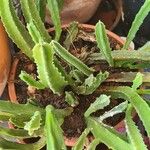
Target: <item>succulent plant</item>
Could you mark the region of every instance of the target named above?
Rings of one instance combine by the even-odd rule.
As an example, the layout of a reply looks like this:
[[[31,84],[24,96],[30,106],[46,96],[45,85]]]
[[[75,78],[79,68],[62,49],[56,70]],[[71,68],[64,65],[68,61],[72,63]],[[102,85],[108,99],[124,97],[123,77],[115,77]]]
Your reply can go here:
[[[138,50],[129,51],[129,46],[144,19],[150,10],[149,4],[150,0],[146,0],[134,21],[124,46],[119,50],[112,50],[108,40],[105,27],[101,21],[97,23],[95,30],[97,45],[99,52],[88,55],[88,63],[86,64],[69,52],[70,43],[76,38],[78,29],[77,28],[77,24],[72,24],[70,27],[70,34],[65,42],[64,46],[59,43],[62,32],[59,14],[62,3],[57,0],[36,0],[35,2],[31,0],[20,0],[22,10],[26,23],[26,27],[21,23],[16,14],[13,5],[12,0],[1,0],[0,7],[0,15],[9,36],[27,57],[36,64],[37,70],[37,75],[36,79],[22,70],[20,77],[28,85],[38,89],[43,89],[48,88],[53,91],[54,94],[60,95],[65,94],[65,98],[67,103],[74,107],[80,103],[80,100],[76,100],[76,95],[90,95],[94,93],[101,93],[101,95],[95,99],[95,102],[89,107],[85,113],[85,118],[87,123],[87,127],[81,136],[73,149],[75,150],[79,150],[83,148],[86,136],[91,132],[95,138],[93,142],[89,146],[92,150],[101,142],[105,144],[110,148],[118,150],[125,149],[147,149],[142,139],[141,135],[133,121],[131,113],[134,108],[141,119],[149,138],[150,134],[149,116],[150,108],[148,103],[142,96],[145,94],[150,94],[150,89],[140,89],[139,87],[145,83],[149,85],[150,81],[150,73],[139,73],[139,69],[145,69],[150,67],[150,46],[149,42]],[[31,144],[21,144],[10,141],[2,137],[0,140],[0,147],[6,149],[39,149],[47,144],[47,149],[51,150],[62,149],[66,149],[63,139],[63,133],[60,126],[63,123],[64,117],[70,115],[74,108],[68,108],[59,110],[50,105],[47,106],[46,109],[40,107],[32,103],[22,104],[13,104],[9,102],[1,101],[0,104],[0,119],[3,121],[9,121],[18,129],[9,129],[1,127],[1,135],[20,139],[36,137],[41,137],[38,142]],[[125,111],[125,116],[127,136],[123,136],[119,133],[107,125],[103,123],[103,120]],[[87,64],[99,64],[101,61],[105,61],[110,68],[123,68],[130,69],[130,72],[117,72],[117,78],[108,78],[114,75],[106,70],[97,72]],[[51,17],[55,28],[55,35],[54,40],[48,33],[43,23],[46,3],[51,13]],[[92,113],[109,105],[112,99],[123,99],[124,101],[107,112],[97,118],[92,115]],[[58,57],[67,63],[67,65],[72,67],[73,69],[68,72],[64,69]],[[107,86],[101,83],[115,82],[119,84],[114,86],[113,85]],[[133,86],[118,86],[122,83],[133,83]],[[69,91],[65,89],[67,86],[71,87]]]

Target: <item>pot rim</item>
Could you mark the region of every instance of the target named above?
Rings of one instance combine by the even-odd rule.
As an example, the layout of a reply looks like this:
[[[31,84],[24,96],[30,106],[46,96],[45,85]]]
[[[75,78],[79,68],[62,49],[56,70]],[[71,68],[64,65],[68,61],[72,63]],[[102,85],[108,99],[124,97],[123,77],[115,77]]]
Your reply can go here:
[[[10,99],[11,102],[14,103],[18,103],[17,100],[16,92],[15,88],[15,84],[14,83],[17,67],[18,63],[19,63],[19,59],[17,58],[16,57],[13,61],[11,68],[11,69],[8,80],[8,92]],[[117,43],[123,45],[125,43],[119,36],[112,32],[108,30],[106,30],[108,36],[110,36],[110,37],[115,39],[115,40],[119,42]],[[70,138],[64,137],[66,146],[74,146],[78,138],[76,137]],[[95,28],[95,26],[86,24],[79,24],[79,28],[84,29],[84,28],[90,30],[94,30]],[[125,128],[124,120],[121,121],[116,125],[113,127],[117,130],[121,128]],[[49,30],[48,28],[48,32],[51,32],[55,30],[54,28],[50,28]],[[63,25],[62,28],[64,29],[68,27],[67,23],[66,25]],[[87,141],[89,141],[88,138]],[[91,137],[90,138],[91,140]]]
[[[123,1],[121,0],[113,0],[114,6],[115,4],[116,12],[117,12],[115,20],[113,24],[112,25],[109,30],[112,30],[116,27],[120,20],[122,15],[123,9]]]

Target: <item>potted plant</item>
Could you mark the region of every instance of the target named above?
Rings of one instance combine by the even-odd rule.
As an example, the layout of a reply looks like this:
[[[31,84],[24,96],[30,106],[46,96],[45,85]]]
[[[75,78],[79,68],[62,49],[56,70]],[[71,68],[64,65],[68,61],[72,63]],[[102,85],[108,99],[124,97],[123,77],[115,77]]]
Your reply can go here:
[[[149,73],[143,73],[143,78],[141,74],[137,73],[139,68],[148,68],[150,63],[149,58],[149,51],[145,51],[148,49],[149,43],[137,51],[129,51],[128,49],[131,42],[141,23],[136,20],[140,17],[143,20],[147,14],[141,15],[144,9],[148,14],[149,10],[146,6],[150,4],[147,0],[138,15],[132,27],[126,42],[121,51],[121,43],[117,44],[115,40],[110,37],[111,46],[114,51],[111,51],[110,46],[103,23],[99,22],[96,26],[95,32],[96,40],[92,33],[88,33],[89,28],[86,32],[78,31],[78,27],[76,23],[74,23],[67,29],[69,34],[63,30],[65,36],[61,36],[61,29],[59,17],[59,12],[56,1],[52,1],[48,0],[48,5],[51,11],[52,17],[55,27],[55,34],[51,33],[52,37],[49,36],[39,16],[34,2],[29,0],[21,0],[21,5],[27,24],[28,32],[16,17],[12,4],[10,0],[3,0],[0,9],[2,19],[10,36],[26,56],[18,55],[21,56],[27,65],[19,76],[23,81],[19,87],[18,90],[22,89],[23,84],[27,83],[26,92],[22,92],[20,95],[26,94],[23,100],[27,100],[27,93],[32,103],[31,108],[25,104],[13,104],[8,102],[4,104],[5,106],[1,109],[4,120],[10,120],[16,126],[21,128],[21,131],[27,130],[30,137],[32,137],[36,131],[42,127],[46,128],[46,132],[41,135],[46,133],[47,145],[52,145],[58,143],[49,144],[50,134],[57,140],[58,135],[62,135],[59,132],[56,136],[53,132],[57,129],[53,126],[60,126],[63,122],[62,128],[67,132],[68,136],[70,131],[67,125],[78,125],[78,119],[83,120],[84,123],[81,129],[86,128],[85,120],[87,120],[88,127],[93,128],[93,120],[89,118],[91,113],[108,105],[110,97],[102,94],[107,94],[112,96],[111,104],[108,108],[94,115],[102,115],[98,120],[102,121],[112,115],[122,112],[126,109],[128,103],[133,106],[142,120],[147,131],[149,131],[149,127],[148,125],[149,119],[148,115],[150,111],[148,104],[140,97],[138,93],[142,94],[150,92],[147,90],[141,90],[137,89],[141,83],[149,83]],[[47,116],[44,109],[38,106],[43,106],[51,104],[54,105],[45,107],[48,112],[52,112],[51,117],[45,117],[51,119],[42,124],[43,119],[39,116]],[[92,46],[89,52],[87,47],[76,47],[81,45],[75,40],[78,39],[80,38],[83,43],[86,42],[86,46]],[[21,113],[20,114],[24,119],[20,122],[20,118],[17,114],[26,107],[31,114]],[[19,112],[7,112],[12,107],[18,107]],[[59,113],[55,113],[55,108],[64,109],[65,107],[64,113],[58,110]],[[107,138],[102,140],[106,145],[111,146]],[[67,116],[64,122],[62,121],[63,117],[55,117],[60,115]],[[57,118],[56,125],[51,122],[53,118]],[[76,128],[76,133],[81,133],[80,128]],[[73,110],[67,112],[67,108],[71,106]],[[34,127],[33,121],[37,122],[38,127]],[[115,123],[120,120],[120,116],[115,119]],[[119,98],[127,100],[125,102],[121,102]],[[132,85],[134,77],[135,79],[132,88],[128,86]],[[64,145],[61,141],[60,148]],[[56,40],[50,40],[53,36]],[[9,27],[10,26],[14,28],[12,31]],[[31,127],[35,128],[30,132]],[[132,147],[127,144],[128,148]],[[75,49],[78,53],[74,53]],[[92,102],[94,104],[89,107]],[[10,104],[10,108],[6,107]],[[32,106],[36,105],[36,109]],[[19,109],[22,105],[24,107]],[[108,111],[111,107],[113,109]],[[107,111],[110,113],[103,113]],[[99,140],[98,136],[95,137]],[[19,121],[21,125],[18,124]],[[20,80],[17,80],[16,83]]]
[[[9,74],[11,59],[10,54],[9,44],[7,34],[5,31],[5,30],[1,21],[0,22],[0,44],[1,42],[0,47],[0,52],[1,56],[0,65],[0,73],[1,71],[0,80],[0,97],[1,95],[2,94],[6,84],[7,83],[7,79]]]
[[[134,108],[132,104],[135,106],[136,110],[139,111],[140,106],[144,107],[144,113],[140,112],[139,115],[142,115],[141,118],[145,125],[147,133],[149,132],[149,126],[148,121],[145,120],[148,116],[150,108],[144,100],[143,101],[134,89],[142,84],[142,74],[139,73],[133,82],[132,88],[129,87],[119,87],[119,95],[121,92],[121,88],[123,90],[128,89],[135,97],[138,101],[138,107],[134,105],[136,102],[131,102],[129,105],[127,101],[123,102],[109,111],[98,117],[91,115],[99,109],[104,109],[111,101],[109,96],[103,94],[95,100],[95,102],[91,104],[89,108],[85,111],[84,116],[86,118],[87,126],[86,128],[72,149],[74,150],[78,150],[82,149],[86,146],[87,149],[95,149],[99,143],[104,143],[110,148],[117,149],[117,150],[121,149],[125,149],[127,148],[132,150],[134,148],[147,150],[147,147],[143,141],[142,135],[132,119],[132,112]],[[2,121],[9,121],[19,128],[15,129],[8,129],[1,126],[1,132],[3,135],[3,137],[11,137],[19,139],[25,138],[38,137],[39,140],[31,144],[22,144],[11,142],[3,138],[1,138],[0,144],[1,148],[14,149],[21,149],[25,150],[31,148],[36,150],[43,148],[46,144],[48,150],[63,149],[67,149],[63,140],[63,133],[60,127],[63,121],[66,116],[71,114],[73,110],[71,107],[66,109],[55,109],[53,106],[49,105],[45,109],[41,108],[31,101],[26,104],[16,104],[4,101],[0,102],[0,112]],[[111,117],[115,115],[124,111],[126,110],[125,116],[126,128],[127,134],[123,134],[120,132],[118,132],[103,122],[106,118]],[[93,134],[94,138],[91,143],[86,144],[88,143],[86,138],[90,132]],[[123,91],[123,93],[127,93]]]
[[[4,101],[3,100],[0,107],[1,115],[1,120],[4,121],[9,121],[13,123],[16,127],[19,127],[16,129],[11,129],[4,127],[0,127],[3,135],[4,136],[0,138],[0,147],[4,149],[19,149],[26,150],[31,148],[32,149],[37,150],[43,148],[46,144],[47,142],[47,148],[49,149],[53,149],[53,150],[58,148],[64,149],[66,148],[64,143],[62,131],[60,127],[60,123],[61,125],[65,116],[71,113],[72,109],[73,108],[63,109],[56,109],[52,106],[47,106],[46,109],[41,108],[29,102],[30,103],[24,104],[16,104]],[[18,143],[10,140],[8,140],[8,138],[23,139],[34,138],[36,137],[38,138],[36,142],[29,144]],[[60,138],[60,140],[57,139]]]

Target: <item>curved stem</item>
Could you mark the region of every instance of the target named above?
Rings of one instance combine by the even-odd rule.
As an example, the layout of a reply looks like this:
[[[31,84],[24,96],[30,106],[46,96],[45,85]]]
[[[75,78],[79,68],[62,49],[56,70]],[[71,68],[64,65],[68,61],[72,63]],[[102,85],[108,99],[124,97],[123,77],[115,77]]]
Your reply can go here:
[[[35,143],[31,144],[22,144],[8,141],[2,138],[0,138],[0,148],[4,149],[8,149],[23,150],[39,150],[45,146],[46,142],[46,141],[45,137],[41,137],[39,141]]]
[[[66,61],[70,64],[75,67],[86,75],[88,76],[93,73],[94,70],[90,68],[81,61],[74,56],[70,53],[57,42],[56,41],[52,41],[51,43],[51,47],[52,46],[54,51]]]
[[[128,50],[124,50],[118,51],[120,50],[115,50],[111,52],[113,59],[115,63],[120,62],[135,62],[146,63],[150,64],[150,52],[148,51],[140,51],[136,50],[138,51],[134,50],[130,51]],[[90,60],[103,60],[101,61],[105,60],[105,58],[101,53],[95,53],[90,56]]]
[[[148,104],[138,95],[136,91],[135,92],[132,88],[125,86],[119,86],[117,87],[109,87],[101,89],[100,90],[102,93],[109,94],[113,97],[111,98],[121,98],[129,101],[133,106],[137,112],[139,116],[142,121],[145,128],[149,136],[150,136],[150,118],[149,116],[150,112],[150,108]]]

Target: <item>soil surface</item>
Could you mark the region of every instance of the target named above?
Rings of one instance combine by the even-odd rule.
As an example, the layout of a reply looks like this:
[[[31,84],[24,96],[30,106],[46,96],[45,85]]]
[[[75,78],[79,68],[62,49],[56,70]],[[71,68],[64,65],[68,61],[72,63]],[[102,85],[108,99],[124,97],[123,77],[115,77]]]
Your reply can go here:
[[[44,107],[50,104],[59,109],[69,107],[69,105],[65,102],[64,95],[59,96],[52,93],[53,92],[49,89],[39,90],[33,89],[33,93],[29,92],[28,90],[28,86],[22,81],[18,77],[21,71],[22,70],[27,71],[25,72],[32,74],[36,79],[37,77],[36,65],[21,53],[17,53],[15,57],[19,58],[19,60],[20,60],[18,65],[15,83],[16,90],[17,96],[17,101],[20,103],[26,103],[29,98],[35,99],[36,103],[37,103],[42,107]],[[79,105],[75,107],[73,112],[70,116],[66,117],[64,122],[62,126],[64,133],[65,136],[69,138],[74,137],[79,137],[84,129],[85,129],[86,125],[84,118],[84,112],[87,110],[91,103],[95,101],[96,97],[97,97],[101,94],[92,93],[94,94],[86,96],[80,95],[76,95],[79,100]],[[90,53],[97,52],[99,51],[96,45],[95,38],[93,33],[87,33],[81,30],[73,43],[71,44],[70,48],[70,52],[88,65],[88,57]],[[110,72],[110,73],[114,72],[129,71],[127,70],[110,68],[106,62],[102,62],[101,64],[90,64],[90,67],[93,67],[98,72],[101,70]],[[106,123],[110,125],[115,125],[123,119],[124,115],[125,114],[120,114],[122,115],[117,115],[111,118],[106,119],[105,122]],[[94,113],[95,116],[100,116],[100,114],[102,114],[107,110],[109,110],[122,101],[118,100],[113,100],[111,103],[105,110]],[[120,45],[113,39],[109,37],[111,48],[114,49],[119,49]],[[66,32],[63,32],[63,36],[61,38],[61,42],[63,45],[63,41],[66,36]],[[68,72],[68,67],[65,62],[61,61],[62,64]],[[113,85],[116,83],[109,83],[109,85]]]

